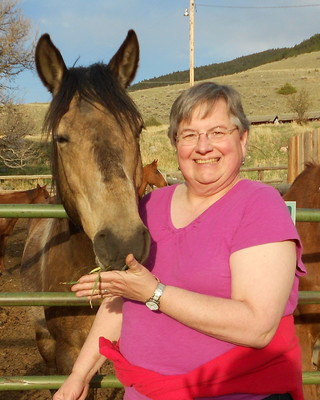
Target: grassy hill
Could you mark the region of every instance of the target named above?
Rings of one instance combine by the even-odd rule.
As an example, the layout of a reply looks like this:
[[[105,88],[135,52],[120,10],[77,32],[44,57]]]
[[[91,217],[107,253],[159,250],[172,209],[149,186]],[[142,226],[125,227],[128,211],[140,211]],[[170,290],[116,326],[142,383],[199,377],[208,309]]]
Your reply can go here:
[[[280,61],[291,57],[295,57],[299,55],[316,51],[320,51],[320,34],[317,34],[290,48],[271,49],[245,56],[239,57],[233,60],[225,62],[212,64],[194,68],[195,79],[198,81],[215,78],[221,76],[230,75],[241,72],[266,64],[277,61]],[[144,80],[132,86],[130,90],[136,90],[162,86],[166,86],[165,82],[170,84],[185,83],[189,81],[189,70],[175,72],[155,78],[147,80]]]
[[[312,98],[311,112],[320,112],[320,98],[319,94],[320,74],[320,51],[315,51],[278,61],[269,63],[237,73],[217,77],[211,80],[224,84],[232,85],[240,92],[246,112],[250,120],[271,119],[277,114],[281,119],[290,113],[287,103],[287,96],[278,94],[277,90],[288,82],[298,90],[305,88]],[[173,102],[180,92],[189,87],[189,83],[131,91],[130,94],[140,110],[149,129],[143,132],[141,139],[141,150],[144,164],[148,163],[155,159],[159,159],[159,167],[166,172],[178,172],[175,154],[166,135],[169,111]],[[249,152],[246,163],[246,167],[286,164],[288,138],[303,131],[320,127],[320,122],[303,127],[293,124],[285,124],[277,126],[267,125],[259,127],[253,126],[251,130],[249,146]],[[41,126],[48,104],[35,104],[21,105],[36,123],[32,138],[38,140],[41,130]],[[285,171],[266,176],[267,180],[286,180]],[[249,178],[257,179],[256,174],[247,174]],[[159,122],[160,126],[150,123],[151,120]]]
[[[320,35],[316,35],[291,49],[281,49],[285,55],[287,51],[298,48],[301,53],[303,49],[308,52],[298,55],[285,58],[279,61],[269,62],[244,71],[212,77],[203,80],[213,80],[219,83],[232,85],[241,93],[245,110],[249,118],[256,119],[268,117],[272,118],[276,115],[285,115],[290,113],[287,103],[287,96],[277,94],[277,90],[288,82],[298,90],[305,87],[312,99],[312,106],[310,110],[314,112],[320,111],[319,85],[320,81],[320,51],[311,51],[316,46],[320,45]],[[130,90],[130,94],[138,106],[146,121],[153,119],[162,124],[167,124],[168,116],[171,105],[180,92],[189,87],[189,83],[183,83],[137,90]],[[36,129],[39,130],[48,104],[36,104],[26,105],[36,124]],[[263,52],[246,57],[246,66],[253,64]],[[314,40],[314,47],[310,46]],[[270,60],[262,57],[258,59]],[[254,60],[249,62],[250,58]]]
[[[287,96],[278,94],[277,90],[288,82],[298,90],[305,87],[312,99],[312,106],[310,110],[314,112],[320,111],[320,98],[319,94],[320,80],[320,51],[315,52],[308,53],[267,64],[241,72],[209,79],[219,83],[231,85],[239,91],[242,97],[244,108],[249,118],[254,119],[263,118],[267,116],[273,117],[276,115],[285,115],[290,113],[287,103]],[[133,91],[130,94],[138,106],[146,121],[153,117],[161,123],[167,123],[170,108],[174,100],[181,91],[189,87],[189,83],[180,84]]]

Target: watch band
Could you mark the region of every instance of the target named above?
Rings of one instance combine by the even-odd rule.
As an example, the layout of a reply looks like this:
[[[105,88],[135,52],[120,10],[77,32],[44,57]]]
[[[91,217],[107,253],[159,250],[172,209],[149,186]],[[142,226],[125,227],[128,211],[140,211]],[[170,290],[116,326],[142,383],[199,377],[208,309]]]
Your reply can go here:
[[[159,310],[160,304],[160,298],[162,295],[164,291],[165,287],[165,285],[160,282],[159,282],[151,298],[146,301],[145,303],[148,308],[153,311]]]

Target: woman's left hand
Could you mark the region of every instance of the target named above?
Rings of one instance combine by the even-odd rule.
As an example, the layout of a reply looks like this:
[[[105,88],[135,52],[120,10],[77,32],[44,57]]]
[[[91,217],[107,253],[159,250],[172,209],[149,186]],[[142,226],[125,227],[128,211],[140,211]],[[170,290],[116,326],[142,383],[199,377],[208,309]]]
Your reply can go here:
[[[137,261],[131,253],[126,258],[126,264],[129,268],[124,271],[113,270],[111,271],[100,272],[100,278],[98,283],[96,282],[98,273],[85,275],[80,278],[78,283],[72,286],[71,289],[79,297],[89,297],[92,299],[106,297],[120,296],[129,299],[144,302],[150,298],[154,292],[158,283],[158,282],[154,275],[146,268]]]

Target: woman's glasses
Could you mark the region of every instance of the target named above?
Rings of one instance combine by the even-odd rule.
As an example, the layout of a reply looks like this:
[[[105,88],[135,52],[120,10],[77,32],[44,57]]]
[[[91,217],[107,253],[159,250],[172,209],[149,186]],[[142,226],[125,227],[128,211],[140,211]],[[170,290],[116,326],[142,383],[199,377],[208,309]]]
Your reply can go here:
[[[213,144],[223,141],[228,135],[233,134],[231,133],[239,128],[235,127],[231,129],[227,129],[222,127],[216,127],[204,132],[200,132],[196,130],[190,129],[183,129],[177,137],[177,142],[183,145],[194,145],[199,141],[200,135],[205,134],[210,143]]]

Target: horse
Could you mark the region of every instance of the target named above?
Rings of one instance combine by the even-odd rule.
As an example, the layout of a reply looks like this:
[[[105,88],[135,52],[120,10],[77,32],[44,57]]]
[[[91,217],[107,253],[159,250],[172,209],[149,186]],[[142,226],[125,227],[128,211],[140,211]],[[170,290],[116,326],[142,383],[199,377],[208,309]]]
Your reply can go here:
[[[37,187],[29,190],[21,191],[16,191],[0,192],[0,204],[27,204],[48,203],[50,195],[46,189],[46,185],[41,187],[38,183]],[[5,267],[4,262],[5,252],[9,236],[11,235],[16,224],[19,218],[0,218],[0,274],[5,273]]]
[[[298,304],[295,314],[295,321],[297,334],[299,337],[302,350],[302,365],[303,371],[312,371],[320,369],[319,357],[315,351],[315,346],[320,337],[320,304]],[[300,283],[299,290],[306,291],[314,290],[319,292],[320,288],[320,251],[319,247],[320,239],[320,224],[315,222],[297,222],[296,226],[303,245],[303,254],[302,258],[307,269],[307,274],[301,278]],[[287,201],[296,201],[297,208],[320,208],[320,165],[309,162],[305,164],[305,168],[297,177],[292,184],[289,190],[283,195],[283,199]],[[304,385],[304,395],[306,400],[314,400],[319,399],[320,391],[316,385]]]
[[[127,36],[108,64],[98,63],[85,67],[80,66],[67,68],[62,56],[48,34],[42,35],[36,45],[35,58],[37,72],[43,84],[53,95],[44,122],[44,129],[52,136],[52,174],[56,192],[56,202],[63,205],[69,218],[62,219],[42,218],[32,220],[26,240],[21,263],[21,284],[24,291],[37,292],[61,292],[71,290],[64,283],[76,280],[96,267],[103,270],[124,268],[126,256],[132,252],[141,263],[145,261],[149,253],[150,236],[138,213],[138,189],[142,182],[143,169],[139,145],[139,137],[144,124],[142,118],[126,89],[135,76],[139,59],[139,44],[135,31],[129,30]],[[32,310],[34,314],[37,346],[50,374],[68,375],[89,332],[97,308],[88,306],[36,307]]]
[[[148,164],[143,167],[143,176],[142,183],[138,191],[138,194],[139,198],[142,198],[145,192],[148,185],[150,185],[158,187],[158,188],[166,186],[168,184],[164,177],[158,169],[158,160],[152,160],[154,161]]]

